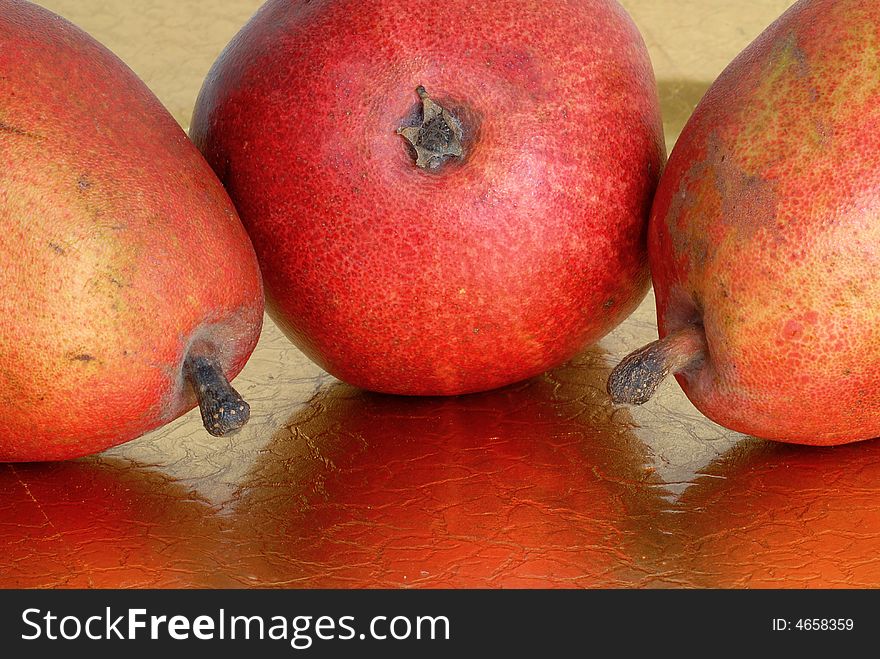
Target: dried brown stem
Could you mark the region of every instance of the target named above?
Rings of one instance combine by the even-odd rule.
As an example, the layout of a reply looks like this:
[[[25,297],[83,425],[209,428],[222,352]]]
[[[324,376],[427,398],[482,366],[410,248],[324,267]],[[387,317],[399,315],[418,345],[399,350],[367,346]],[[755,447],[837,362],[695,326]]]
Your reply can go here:
[[[622,360],[609,376],[607,384],[607,390],[613,402],[640,405],[648,401],[653,395],[660,383],[671,373],[678,373],[694,366],[704,359],[708,351],[703,325],[693,324],[671,333],[665,337],[633,352]]]

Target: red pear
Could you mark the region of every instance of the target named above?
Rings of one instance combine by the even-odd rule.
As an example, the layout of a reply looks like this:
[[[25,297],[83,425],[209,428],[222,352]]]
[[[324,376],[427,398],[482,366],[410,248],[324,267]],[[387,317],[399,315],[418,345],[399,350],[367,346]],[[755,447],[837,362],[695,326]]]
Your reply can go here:
[[[665,153],[654,76],[645,47],[634,24],[614,0],[545,1],[395,0],[269,0],[225,50],[205,81],[192,121],[192,136],[228,189],[253,240],[263,270],[270,313],[287,335],[323,368],[354,386],[400,394],[457,394],[494,388],[535,375],[564,361],[614,328],[643,299],[648,282],[645,231],[650,204]]]
[[[260,331],[263,305],[260,275],[253,249],[230,201],[213,172],[171,116],[130,69],[85,33],[47,10],[19,0],[0,0],[0,260],[0,386],[6,398],[0,432],[0,461],[32,461],[64,459],[96,452],[139,436],[178,417],[199,402],[209,431],[222,436],[246,422],[249,408],[227,382],[240,371],[254,347]]]
[[[674,372],[686,394],[705,415],[726,427],[763,438],[815,445],[841,444],[880,435],[880,181],[880,4],[873,0],[800,0],[764,32],[724,71],[698,106],[675,147],[659,187],[649,227],[649,252],[656,295],[660,341],[627,357],[609,378],[609,390],[618,402],[643,403],[666,373]]]

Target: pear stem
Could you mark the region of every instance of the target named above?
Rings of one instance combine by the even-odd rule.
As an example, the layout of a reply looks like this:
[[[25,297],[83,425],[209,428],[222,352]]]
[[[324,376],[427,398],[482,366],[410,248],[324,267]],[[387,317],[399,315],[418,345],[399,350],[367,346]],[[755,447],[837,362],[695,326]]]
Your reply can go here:
[[[613,402],[640,405],[650,400],[660,383],[671,373],[677,373],[693,367],[702,361],[708,355],[708,347],[703,326],[699,324],[692,324],[669,334],[665,337],[635,351],[623,359],[612,371],[607,381],[607,390]]]
[[[184,361],[184,375],[197,396],[203,424],[208,433],[217,437],[224,437],[236,433],[248,422],[250,415],[250,407],[230,384],[223,372],[218,360],[207,351],[191,350]]]

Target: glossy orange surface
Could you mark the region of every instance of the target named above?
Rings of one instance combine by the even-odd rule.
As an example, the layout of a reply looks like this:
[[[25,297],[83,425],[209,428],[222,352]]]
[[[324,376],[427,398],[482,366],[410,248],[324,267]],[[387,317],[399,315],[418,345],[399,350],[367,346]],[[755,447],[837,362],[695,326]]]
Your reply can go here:
[[[466,587],[878,587],[880,577],[880,441],[828,449],[786,446],[753,439],[720,428],[699,415],[672,380],[644,408],[614,409],[603,390],[609,368],[632,349],[657,337],[652,296],[637,313],[599,344],[565,366],[530,381],[485,394],[449,399],[394,398],[363,393],[338,383],[306,359],[268,321],[255,354],[235,384],[252,404],[252,422],[235,438],[216,440],[201,429],[197,411],[146,437],[93,458],[53,465],[0,465],[0,587]],[[202,78],[219,50],[259,3],[255,0],[128,3],[123,0],[56,0],[45,5],[75,20],[127,60],[183,123],[187,121]],[[631,0],[624,2],[645,35],[658,73],[670,145],[696,101],[722,67],[789,3],[785,1]]]

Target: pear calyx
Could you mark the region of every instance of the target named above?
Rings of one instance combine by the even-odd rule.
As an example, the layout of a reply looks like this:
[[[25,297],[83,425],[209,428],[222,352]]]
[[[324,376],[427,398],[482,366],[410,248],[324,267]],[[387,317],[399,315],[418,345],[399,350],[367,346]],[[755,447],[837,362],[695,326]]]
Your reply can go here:
[[[431,99],[423,86],[419,86],[416,91],[422,102],[422,124],[417,126],[406,126],[398,129],[397,133],[405,138],[415,150],[417,166],[423,169],[437,169],[450,158],[463,156],[462,138],[463,134],[461,123],[446,109]]]

